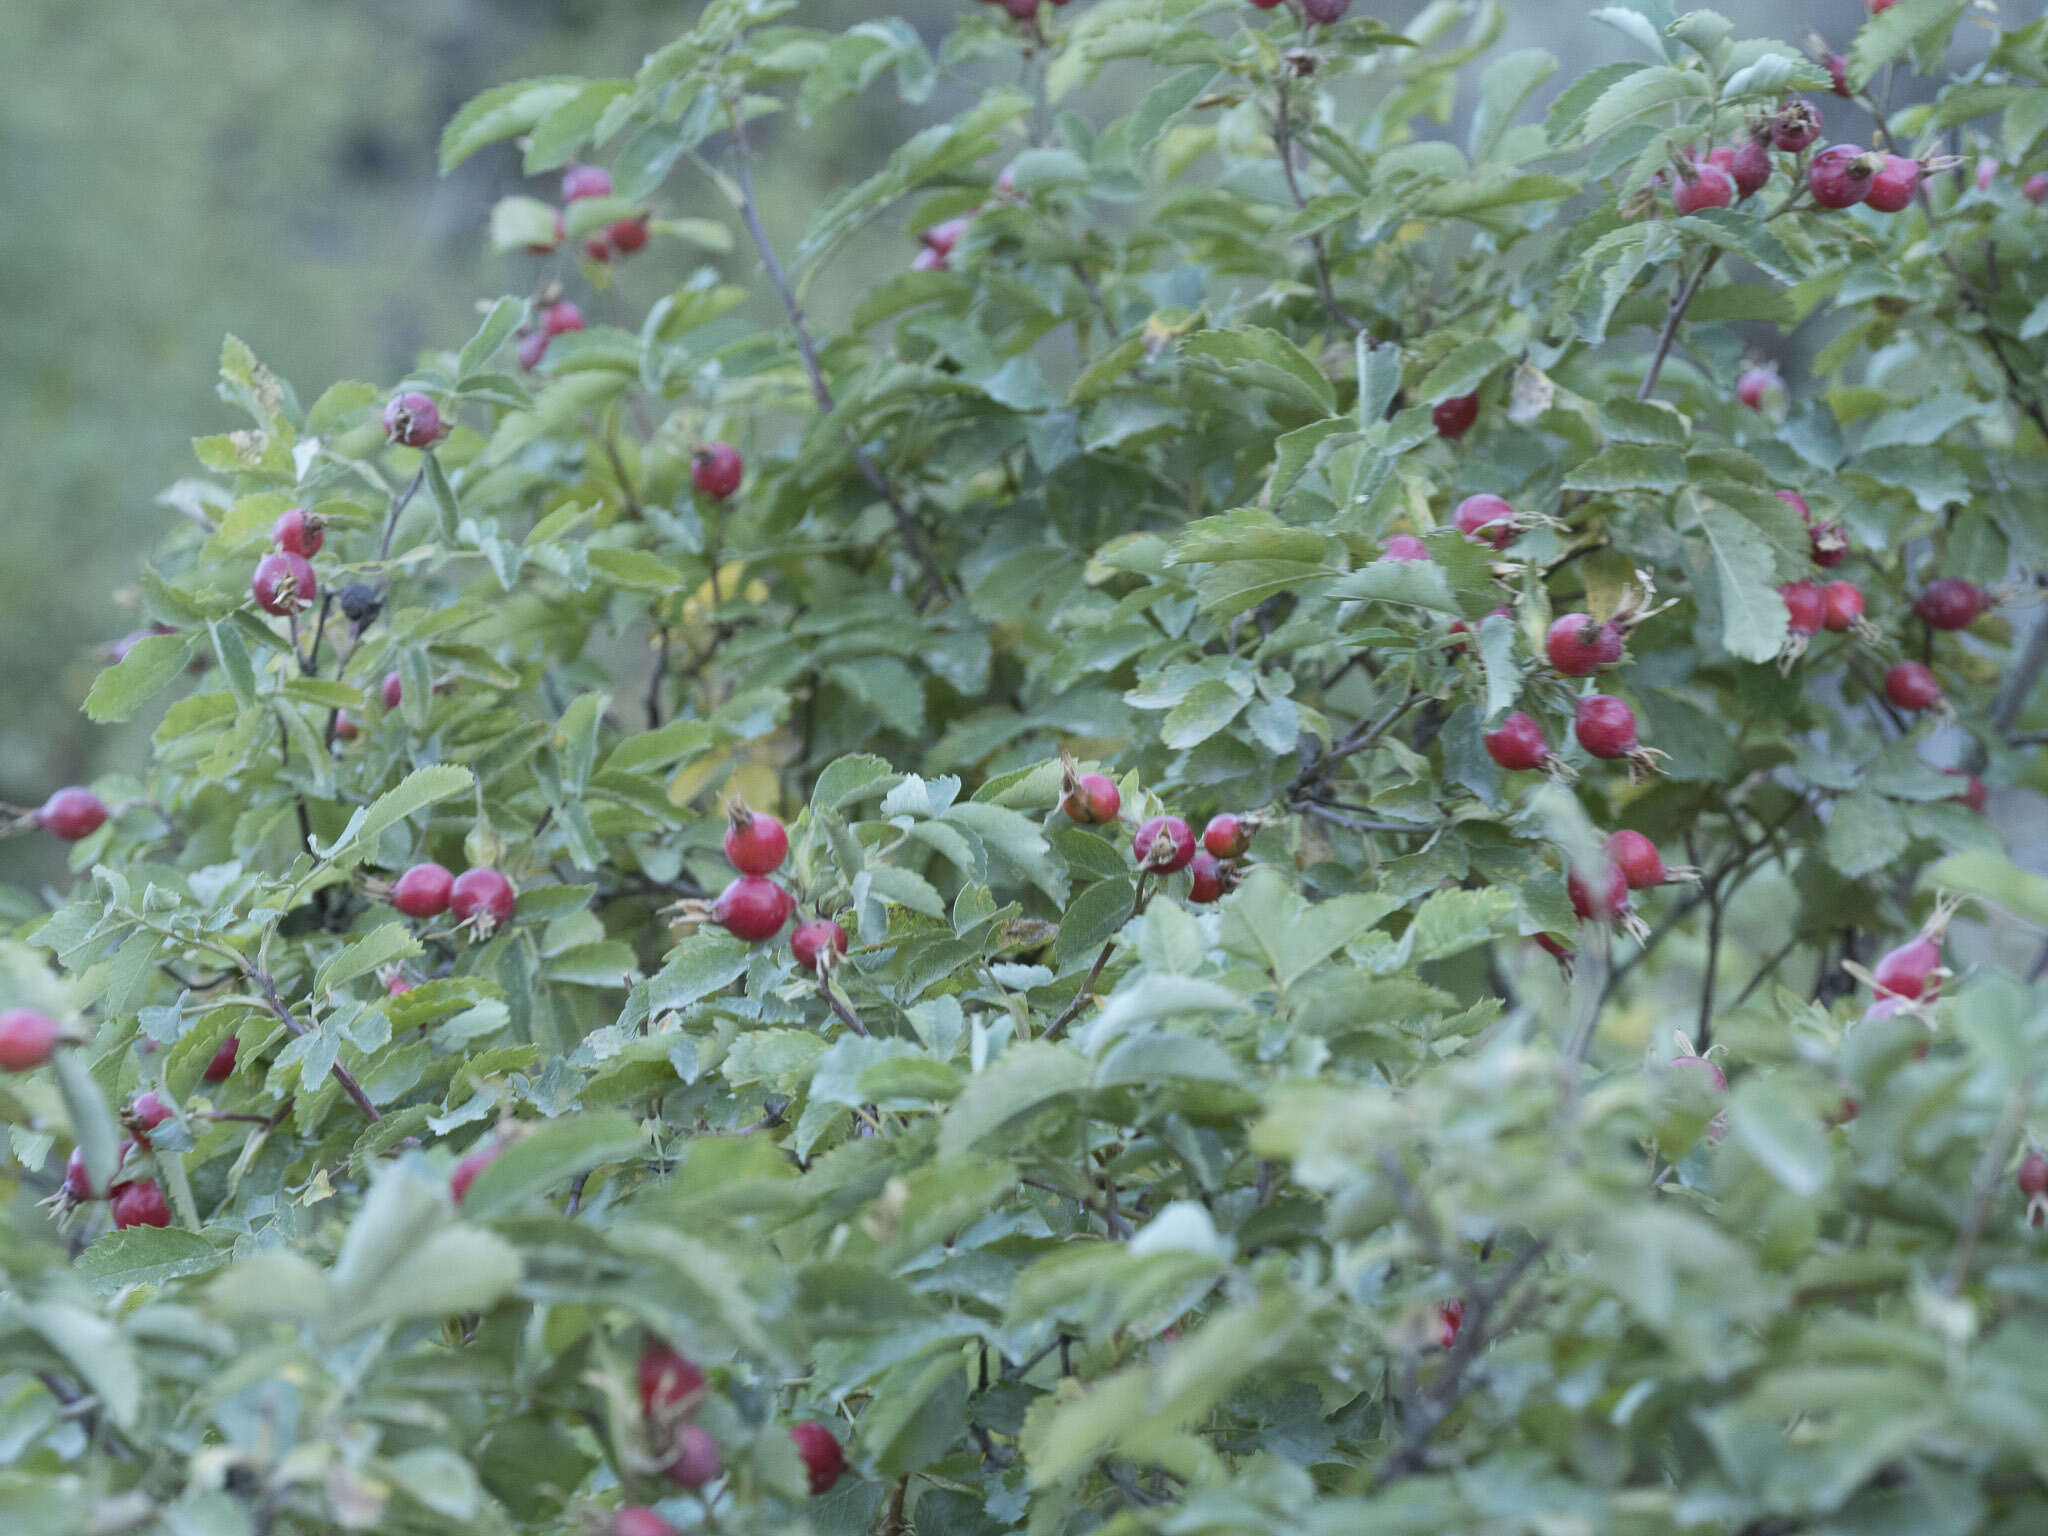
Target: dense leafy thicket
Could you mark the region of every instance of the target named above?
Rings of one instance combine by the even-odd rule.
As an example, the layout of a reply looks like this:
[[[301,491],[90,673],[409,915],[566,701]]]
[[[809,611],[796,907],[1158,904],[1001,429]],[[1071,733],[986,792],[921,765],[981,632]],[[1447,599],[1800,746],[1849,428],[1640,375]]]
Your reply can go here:
[[[1640,50],[1528,110],[1555,61],[1490,51],[1499,8],[1445,0],[1404,24],[1211,0],[973,8],[935,56],[898,21],[807,31],[778,0],[718,0],[628,79],[529,79],[486,93],[448,126],[444,165],[516,139],[540,194],[498,206],[494,242],[551,252],[532,293],[483,305],[477,334],[397,380],[300,394],[230,338],[219,388],[248,424],[207,439],[143,585],[152,621],[84,701],[99,721],[162,708],[150,762],[23,816],[24,833],[72,838],[75,881],[1,946],[0,1091],[19,1202],[0,1232],[0,1514],[9,1530],[176,1533],[1329,1533],[2036,1533],[2048,1520],[2048,1164],[2031,1145],[2048,1062],[2047,885],[2001,852],[1982,786],[2039,787],[2048,633],[2030,602],[2048,550],[2048,21],[2009,27],[1951,78],[1955,0],[1898,0],[1829,60],[1646,0],[1600,13]],[[927,100],[942,78],[978,87],[775,249],[753,193],[761,145],[867,92]],[[805,313],[808,285],[875,219],[902,226],[905,257],[842,318]],[[637,315],[610,283],[694,250],[721,257]],[[1816,376],[1788,388],[1762,360],[1798,325],[1823,335]],[[1851,96],[1880,138],[1839,154],[1826,125]],[[788,323],[754,332],[735,317],[764,287]]]

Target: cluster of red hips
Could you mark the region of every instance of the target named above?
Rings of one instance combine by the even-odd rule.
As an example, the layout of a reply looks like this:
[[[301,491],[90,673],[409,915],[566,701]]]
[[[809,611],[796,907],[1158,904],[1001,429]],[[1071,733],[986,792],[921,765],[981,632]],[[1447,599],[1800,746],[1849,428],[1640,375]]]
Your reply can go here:
[[[709,907],[711,920],[745,942],[760,943],[774,938],[795,911],[795,898],[770,876],[785,862],[789,845],[786,828],[775,816],[753,811],[737,799],[730,806],[722,848],[736,875]],[[848,937],[838,922],[820,915],[797,925],[790,938],[790,953],[799,967],[816,975],[829,970],[848,950]]]
[[[645,247],[650,233],[648,216],[640,216],[612,222],[597,234],[585,240],[582,247],[584,256],[592,262],[606,265],[615,257],[630,256]],[[565,204],[588,198],[610,197],[614,190],[614,181],[609,172],[600,167],[588,165],[572,165],[565,171],[561,184],[561,194]],[[567,235],[563,210],[556,209],[553,216],[554,232],[552,241],[530,244],[525,248],[530,254],[546,256],[555,253]]]
[[[974,217],[995,203],[1018,201],[1014,164],[1004,167],[996,180],[994,197],[961,215],[928,226],[918,233],[920,248],[910,264],[913,271],[947,271],[954,248],[968,233]],[[1024,14],[1035,14],[1036,0],[1032,0],[1031,9]],[[1053,0],[1062,5],[1066,0]]]
[[[554,337],[581,331],[585,328],[585,319],[579,306],[569,300],[557,298],[541,305],[533,323],[520,331],[516,351],[517,358],[522,369],[530,371],[537,367]]]
[[[1140,874],[1166,875],[1188,870],[1190,875],[1189,900],[1199,904],[1213,903],[1234,888],[1239,878],[1239,864],[1261,822],[1257,816],[1224,812],[1213,816],[1205,827],[1199,845],[1190,824],[1178,815],[1155,815],[1139,825],[1133,837],[1133,855]],[[1060,808],[1071,820],[1084,825],[1103,825],[1120,819],[1121,794],[1114,782],[1101,773],[1080,773],[1070,761],[1064,771]]]
[[[511,882],[501,871],[489,866],[471,867],[458,877],[436,862],[422,862],[407,869],[385,892],[392,906],[407,918],[427,919],[451,912],[457,923],[484,938],[512,917],[517,894]]]

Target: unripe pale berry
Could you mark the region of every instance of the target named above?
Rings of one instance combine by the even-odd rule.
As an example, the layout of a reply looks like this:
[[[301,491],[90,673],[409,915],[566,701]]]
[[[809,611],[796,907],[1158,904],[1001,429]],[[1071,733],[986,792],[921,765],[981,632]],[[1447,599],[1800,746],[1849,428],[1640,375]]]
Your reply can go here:
[[[1173,873],[1187,867],[1195,856],[1196,839],[1187,822],[1178,816],[1160,815],[1149,819],[1141,825],[1134,837],[1133,850],[1139,868],[1157,873]]]
[[[251,591],[259,607],[273,615],[286,615],[302,611],[318,599],[318,583],[311,566],[301,555],[278,550],[263,557],[256,566],[251,578]]]
[[[1821,112],[1811,101],[1801,98],[1786,103],[1777,111],[1770,124],[1770,138],[1773,145],[1781,151],[1796,152],[1807,147],[1818,137],[1822,126]]]
[[[789,844],[786,830],[778,818],[737,805],[733,810],[723,841],[724,852],[730,864],[743,875],[769,875],[779,868],[787,856]]]
[[[1432,558],[1428,547],[1416,536],[1404,533],[1394,535],[1388,539],[1379,557],[1383,560],[1406,562],[1429,562]]]
[[[711,911],[712,920],[736,937],[747,942],[760,942],[773,938],[787,921],[794,903],[788,893],[772,880],[760,875],[742,874],[731,881],[714,901]]]
[[[919,237],[923,244],[943,256],[949,255],[954,247],[967,233],[971,222],[968,217],[955,217],[930,226],[920,232]]]
[[[1096,825],[1115,821],[1119,813],[1121,802],[1120,791],[1111,779],[1101,773],[1087,773],[1079,776],[1061,799],[1061,808],[1069,818],[1081,824]]]
[[[848,952],[848,938],[840,924],[830,919],[817,918],[798,925],[791,935],[791,951],[796,964],[805,971],[818,972],[822,955],[829,949],[843,956]]]
[[[601,167],[580,164],[569,167],[564,173],[561,186],[561,195],[566,203],[587,198],[610,196],[614,189],[614,182],[610,173]]]
[[[517,344],[516,357],[522,370],[531,371],[537,367],[543,359],[551,338],[550,334],[544,330],[535,330],[522,336]]]
[[[1871,178],[1870,168],[1864,163],[1864,150],[1852,145],[1836,145],[1820,153],[1811,163],[1809,169],[1809,186],[1814,203],[1824,208],[1839,209],[1851,207],[1865,200]]]
[[[949,271],[949,260],[946,254],[928,246],[921,246],[911,260],[910,267],[911,271]]]
[[[676,1432],[672,1458],[662,1469],[664,1478],[680,1487],[697,1489],[715,1480],[722,1470],[722,1458],[716,1439],[699,1424],[684,1424]]]
[[[162,1228],[170,1226],[171,1214],[161,1188],[151,1179],[121,1185],[112,1192],[111,1205],[114,1227],[118,1230],[139,1226]]]
[[[1821,629],[1825,619],[1825,598],[1820,588],[1810,580],[1783,584],[1777,590],[1787,610],[1789,631],[1794,635],[1809,636]]]
[[[110,813],[102,800],[89,790],[79,786],[69,786],[54,792],[34,814],[37,824],[65,841],[78,841],[91,834],[106,822]]]
[[[317,553],[324,542],[325,519],[301,508],[293,508],[282,513],[274,523],[272,531],[273,544],[279,549],[308,558]]]
[[[843,1449],[828,1427],[811,1419],[791,1426],[789,1433],[806,1468],[811,1493],[815,1496],[828,1491],[837,1481],[844,1470],[845,1462]]]
[[[1453,525],[1469,538],[1501,550],[1517,536],[1514,508],[1503,497],[1490,493],[1480,493],[1464,498],[1453,513]]]
[[[417,919],[431,918],[449,909],[455,879],[445,867],[433,862],[424,862],[408,868],[393,885],[391,891],[391,904],[405,916]]]
[[[1864,615],[1864,599],[1860,589],[1848,581],[1833,581],[1822,588],[1824,611],[1824,627],[1831,632],[1848,632]]]
[[[40,1067],[48,1061],[61,1031],[57,1022],[39,1011],[27,1008],[13,1008],[0,1013],[0,1072],[21,1072]]]
[[[1893,666],[1886,672],[1884,686],[1886,695],[1892,704],[1901,709],[1915,712],[1925,710],[1939,703],[1942,698],[1942,691],[1931,669],[1921,662],[1907,661]]]
[[[1483,742],[1490,756],[1502,768],[1521,771],[1541,769],[1551,755],[1541,727],[1528,713],[1517,711],[1506,715],[1496,729],[1484,734]]]
[[[1931,582],[1916,598],[1912,607],[1913,615],[1935,629],[1953,631],[1969,627],[1990,605],[1990,599],[1982,589],[1964,578],[1942,577]]]
[[[449,1188],[452,1199],[458,1206],[463,1203],[469,1190],[477,1176],[506,1150],[506,1142],[494,1136],[491,1141],[465,1155],[457,1164],[450,1177]]]
[[[1729,173],[1709,163],[1688,167],[1673,188],[1672,199],[1674,210],[1682,216],[1707,209],[1727,207],[1734,201],[1734,185]]]
[[[1461,438],[1476,421],[1479,411],[1479,396],[1475,393],[1444,400],[1432,408],[1432,420],[1437,433],[1445,439],[1454,440]]]
[[[1714,1093],[1726,1093],[1728,1084],[1725,1074],[1717,1063],[1708,1058],[1688,1054],[1673,1058],[1670,1065],[1675,1069],[1686,1070],[1697,1074]],[[1709,1139],[1719,1140],[1717,1133]]]
[[[739,451],[727,442],[716,442],[698,449],[692,454],[691,472],[692,484],[699,493],[721,500],[730,496],[740,485],[745,469]]]
[[[223,1082],[232,1075],[237,1062],[239,1050],[239,1038],[231,1035],[218,1049],[203,1073],[204,1080],[213,1083]]]
[[[1768,402],[1783,396],[1784,386],[1781,378],[1773,369],[1761,367],[1748,368],[1739,378],[1736,391],[1738,400],[1749,409],[1762,410]]]
[[[429,395],[418,392],[407,392],[394,397],[386,406],[383,418],[387,439],[398,445],[414,448],[424,448],[438,440],[445,431],[437,405]]]
[[[1591,694],[1578,701],[1575,720],[1575,733],[1580,744],[1590,755],[1605,759],[1616,759],[1629,756],[1638,746],[1637,728],[1633,709],[1622,700],[1612,695]]]
[[[454,879],[449,892],[449,910],[458,922],[473,925],[479,934],[487,936],[495,927],[509,920],[514,910],[515,892],[510,880],[496,869],[488,866],[470,868]]]
[[[1602,666],[1618,662],[1623,654],[1624,641],[1620,629],[1612,623],[1602,623],[1583,613],[1566,615],[1554,621],[1546,635],[1546,654],[1553,668],[1565,676],[1587,676]]]
[[[1865,197],[1866,204],[1877,211],[1890,213],[1901,211],[1913,201],[1921,179],[1921,167],[1916,161],[1896,155],[1886,155],[1884,167],[1870,178]]]

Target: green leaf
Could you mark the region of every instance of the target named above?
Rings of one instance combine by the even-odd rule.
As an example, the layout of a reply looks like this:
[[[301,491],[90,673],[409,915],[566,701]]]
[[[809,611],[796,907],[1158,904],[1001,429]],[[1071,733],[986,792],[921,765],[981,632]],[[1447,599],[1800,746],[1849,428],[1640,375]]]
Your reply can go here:
[[[230,1254],[197,1234],[177,1228],[134,1227],[105,1234],[84,1250],[73,1263],[72,1272],[104,1296],[133,1285],[161,1286],[173,1280],[209,1272],[228,1262]]]
[[[1510,359],[1507,351],[1492,340],[1481,340],[1464,344],[1433,368],[1416,388],[1416,398],[1423,403],[1434,404],[1446,399],[1473,393],[1486,378]]]
[[[444,176],[476,151],[492,143],[530,131],[544,116],[577,97],[586,84],[573,76],[551,76],[511,82],[488,89],[467,102],[445,126],[439,145],[439,170]]]
[[[458,384],[476,372],[495,355],[518,323],[523,307],[520,301],[506,296],[496,301],[476,332],[463,347],[459,355],[456,369]]]
[[[427,808],[470,788],[475,780],[470,769],[449,763],[416,769],[394,789],[381,796],[368,807],[358,810],[333,846],[322,855],[342,868],[353,868],[373,848],[387,829]]]
[[[147,635],[133,644],[124,658],[116,665],[100,673],[84,701],[84,710],[97,724],[127,720],[140,707],[170,684],[189,664],[198,644],[192,635]]]
[[[1984,900],[2039,928],[2048,929],[2048,877],[2020,868],[2006,855],[1982,848],[1946,856],[1927,870],[1926,882],[1937,889],[1944,888]]]
[[[1599,492],[1672,491],[1688,483],[1684,456],[1672,448],[1630,442],[1617,444],[1572,469],[1563,481],[1566,489]]]
[[[1089,1082],[1090,1068],[1086,1058],[1070,1046],[1038,1041],[1013,1045],[981,1072],[976,1074],[946,1112],[940,1127],[938,1147],[940,1157],[953,1157],[970,1150],[1016,1120],[1057,1099],[1081,1091]]]
[[[631,1160],[643,1150],[646,1139],[634,1117],[619,1111],[599,1111],[553,1119],[515,1141],[478,1173],[462,1203],[463,1216],[470,1221],[485,1221],[511,1211],[554,1190],[563,1190],[574,1177],[604,1164]]]
[[[1277,332],[1255,326],[1240,329],[1203,331],[1182,340],[1180,355],[1241,385],[1273,391],[1314,414],[1327,417],[1335,413],[1335,389],[1312,360],[1291,341]]]
[[[1728,1117],[1733,1140],[1751,1154],[1778,1182],[1795,1195],[1811,1198],[1828,1185],[1831,1167],[1826,1129],[1790,1083],[1777,1076],[1765,1075],[1745,1080],[1734,1094]]]
[[[383,925],[335,954],[322,964],[315,978],[315,993],[325,993],[398,960],[413,957],[424,952],[420,941],[403,923],[394,921]]]
[[[1910,838],[1898,808],[1872,792],[1861,790],[1836,798],[1823,842],[1828,861],[1845,876],[1858,879],[1885,867],[1904,853]]]
[[[112,1323],[81,1308],[57,1301],[29,1303],[10,1299],[0,1302],[0,1325],[23,1326],[37,1334],[70,1365],[99,1401],[100,1408],[118,1429],[133,1430],[141,1409],[144,1379],[132,1345]]]
[[[1849,54],[1847,74],[1852,87],[1861,91],[1885,65],[1894,61],[1925,36],[1945,40],[1969,8],[1968,0],[1899,0],[1894,6],[1863,21]]]
[[[1696,70],[1657,65],[1622,76],[1604,89],[1584,114],[1575,138],[1584,142],[1596,141],[1639,119],[1672,108],[1704,107],[1708,102],[1710,89],[1706,76]]]
[[[54,1071],[75,1142],[82,1153],[93,1189],[103,1191],[109,1188],[119,1168],[116,1122],[105,1096],[80,1052],[72,1048],[60,1045],[54,1056]]]
[[[1717,502],[1703,500],[1699,507],[1700,526],[1710,550],[1722,614],[1722,644],[1731,655],[1758,663],[1775,658],[1788,632],[1789,615],[1775,588],[1776,560],[1770,546],[1749,521]]]

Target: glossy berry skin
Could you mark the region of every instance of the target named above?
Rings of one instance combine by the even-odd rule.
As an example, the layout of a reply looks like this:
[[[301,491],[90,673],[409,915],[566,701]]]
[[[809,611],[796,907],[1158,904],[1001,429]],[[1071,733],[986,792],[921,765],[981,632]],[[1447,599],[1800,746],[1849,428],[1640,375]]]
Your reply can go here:
[[[1226,867],[1212,854],[1205,849],[1195,853],[1190,865],[1191,885],[1189,900],[1198,904],[1207,904],[1218,900],[1228,890]]]
[[[1475,424],[1479,412],[1479,396],[1475,393],[1444,400],[1432,408],[1432,422],[1439,436],[1448,440],[1458,440]]]
[[[1805,149],[1818,137],[1822,126],[1821,112],[1813,103],[1802,98],[1786,103],[1775,115],[1770,124],[1770,140],[1775,148],[1790,153]]]
[[[1196,839],[1187,822],[1178,816],[1163,815],[1151,818],[1141,825],[1134,837],[1133,850],[1139,868],[1158,873],[1175,873],[1187,867],[1195,856]]]
[[[172,1117],[172,1111],[154,1090],[141,1093],[131,1102],[123,1119],[138,1146],[147,1151],[151,1146],[147,1133]]]
[[[614,189],[614,182],[610,173],[601,167],[578,164],[568,168],[562,177],[561,194],[564,201],[570,202],[587,198],[610,196]]]
[[[787,920],[794,904],[791,897],[775,882],[761,875],[745,874],[732,880],[714,902],[711,911],[712,920],[743,941],[755,943],[773,939]]]
[[[1793,635],[1810,636],[1822,628],[1825,617],[1825,599],[1820,587],[1808,580],[1781,585],[1777,590],[1788,612],[1788,628]]]
[[[88,789],[72,785],[53,792],[34,815],[39,826],[66,841],[75,842],[90,835],[106,822],[110,813],[102,800]]]
[[[716,442],[698,449],[692,454],[691,471],[692,483],[697,492],[722,501],[737,490],[743,477],[744,467],[740,452],[729,443]]]
[[[1674,210],[1682,216],[1708,209],[1727,207],[1733,202],[1735,190],[1731,176],[1719,167],[1710,163],[1689,167],[1690,174],[1681,176],[1673,189],[1672,200]]]
[[[272,528],[272,541],[277,548],[309,559],[318,552],[324,541],[325,519],[303,509],[295,508],[280,514]]]
[[[823,1494],[835,1484],[844,1470],[845,1462],[843,1449],[830,1430],[819,1421],[809,1420],[791,1426],[789,1433],[807,1470],[810,1490],[813,1496]]]
[[[457,1164],[450,1177],[449,1190],[454,1203],[460,1206],[477,1176],[506,1151],[506,1143],[494,1138],[483,1146],[468,1153]]]
[[[1780,377],[1774,370],[1763,368],[1752,368],[1745,371],[1737,381],[1737,398],[1744,406],[1752,410],[1762,410],[1771,398],[1782,395],[1784,386]]]
[[[1202,837],[1203,847],[1217,859],[1229,859],[1241,856],[1249,847],[1255,828],[1247,819],[1230,813],[1219,813],[1206,824]]]
[[[1453,513],[1453,524],[1462,533],[1478,542],[1489,544],[1496,550],[1502,549],[1517,536],[1514,508],[1503,497],[1490,493],[1481,493],[1463,498]]]
[[[212,1083],[223,1082],[231,1076],[236,1066],[239,1050],[239,1038],[231,1035],[218,1049],[203,1073],[203,1080]]]
[[[1589,675],[1601,667],[1619,661],[1623,653],[1624,641],[1620,629],[1611,623],[1601,623],[1584,614],[1569,614],[1554,621],[1546,635],[1546,654],[1553,668],[1562,675],[1574,677]]]
[[[1769,150],[1763,141],[1753,139],[1734,150],[1727,169],[1734,183],[1738,199],[1747,199],[1763,188],[1769,181],[1773,168]]]
[[[1852,93],[1847,80],[1847,60],[1841,55],[1828,52],[1823,62],[1830,76],[1832,93],[1844,98],[1850,98]]]
[[[1827,570],[1837,567],[1847,558],[1848,543],[1840,524],[1832,521],[1812,523],[1808,530],[1811,560],[1817,566]]]
[[[567,300],[562,300],[548,306],[541,312],[541,328],[549,337],[581,331],[585,328],[585,319],[579,306]]]
[[[449,909],[455,879],[445,867],[433,862],[424,862],[408,868],[394,884],[391,891],[392,905],[405,916],[417,919],[431,918]]]
[[[840,924],[829,919],[819,918],[798,925],[791,935],[791,951],[796,964],[805,971],[816,973],[819,969],[821,956],[829,949],[842,956],[848,952],[848,938]]]
[[[1966,780],[1965,787],[1950,798],[1963,802],[1968,809],[1980,815],[1985,813],[1988,802],[1988,790],[1982,780],[1975,774],[1962,769],[1950,767],[1943,770],[1945,774]]]
[[[386,405],[383,418],[387,439],[397,445],[414,448],[425,448],[439,439],[445,432],[438,408],[432,398],[420,392],[406,392],[395,397]]]
[[[1872,968],[1871,973],[1879,992],[1898,998],[1917,999],[1929,994],[1929,983],[1941,962],[1941,947],[1933,937],[1922,934],[1884,954]]]
[[[676,1433],[672,1458],[662,1469],[664,1477],[673,1484],[690,1489],[700,1488],[716,1479],[722,1470],[722,1458],[716,1439],[700,1425],[684,1424]]]
[[[1439,1303],[1436,1309],[1436,1342],[1440,1348],[1448,1349],[1453,1346],[1461,1328],[1465,1313],[1464,1303],[1458,1298]]]
[[[101,1194],[93,1189],[82,1148],[74,1147],[67,1159],[63,1182],[63,1190],[70,1199],[77,1202],[84,1202],[104,1198]]]
[[[30,1070],[44,1065],[49,1059],[60,1032],[57,1022],[41,1012],[27,1008],[13,1008],[0,1013],[0,1071],[13,1073]]]
[[[1865,199],[1867,205],[1881,212],[1892,213],[1901,211],[1912,203],[1920,183],[1921,169],[1916,161],[1895,155],[1886,155],[1884,167],[1869,179]]]
[[[1582,920],[1611,923],[1623,916],[1629,909],[1629,884],[1620,866],[1610,863],[1603,871],[1589,878],[1574,870],[1567,877],[1567,891],[1575,914]]]
[[[2016,1183],[2021,1193],[2031,1198],[2039,1197],[2048,1194],[2048,1158],[2038,1149],[2028,1151],[2017,1172]]]
[[[1667,883],[1668,874],[1655,845],[1648,837],[1631,829],[1621,829],[1612,834],[1607,842],[1607,853],[1631,890],[1655,888]]]
[[[1842,209],[1864,202],[1871,178],[1866,167],[1861,163],[1864,151],[1853,145],[1837,145],[1821,152],[1809,165],[1809,188],[1814,202],[1823,208]]]
[[[1405,562],[1429,562],[1432,557],[1426,545],[1416,536],[1408,534],[1396,534],[1388,539],[1380,556],[1382,560]]]
[[[1988,598],[1981,588],[1963,578],[1943,577],[1931,582],[1913,602],[1913,615],[1935,629],[1953,631],[1968,627],[1990,606]]]
[[[657,1512],[647,1506],[628,1506],[614,1513],[610,1529],[610,1536],[676,1536],[674,1527]]]
[[[449,910],[459,923],[473,923],[484,933],[509,920],[515,905],[515,891],[509,879],[496,869],[487,865],[469,869],[454,879],[449,891]]]
[[[724,834],[723,846],[726,857],[734,869],[746,875],[769,875],[780,867],[786,858],[789,845],[786,829],[778,819],[766,813],[741,811],[745,821],[735,820]]]
[[[1517,711],[1506,716],[1495,730],[1485,733],[1483,740],[1487,752],[1501,768],[1526,772],[1542,768],[1551,755],[1541,727],[1528,713]]]
[[[1864,599],[1860,590],[1852,583],[1845,581],[1833,581],[1822,587],[1824,626],[1830,632],[1848,632],[1864,615]]]
[[[386,674],[381,683],[380,694],[384,707],[387,711],[397,709],[402,699],[403,689],[402,678],[398,672],[394,671]]]
[[[706,1379],[702,1371],[693,1361],[666,1345],[651,1345],[642,1352],[636,1364],[636,1382],[643,1414],[649,1418],[679,1417],[693,1410],[706,1392]]]
[[[1886,696],[1893,705],[1903,710],[1918,712],[1936,705],[1942,698],[1942,691],[1930,668],[1918,661],[1906,661],[1893,666],[1886,673],[1884,686]]]
[[[140,1226],[163,1228],[170,1226],[171,1214],[162,1190],[153,1179],[122,1184],[112,1191],[111,1206],[114,1228],[120,1230]]]
[[[293,614],[311,606],[318,598],[318,583],[311,566],[301,555],[280,551],[263,556],[255,568],[251,582],[251,591],[259,607],[273,615]]]
[[[648,220],[643,217],[614,222],[606,227],[605,236],[611,248],[621,255],[632,255],[644,248],[648,241],[650,232]]]
[[[1639,746],[1634,711],[1622,700],[1612,695],[1594,694],[1582,698],[1576,707],[1575,733],[1581,746],[1592,756],[1605,759],[1627,758]]]
[[[1116,821],[1121,805],[1120,791],[1112,780],[1100,773],[1081,774],[1061,800],[1061,808],[1072,821],[1086,825],[1098,825]]]

